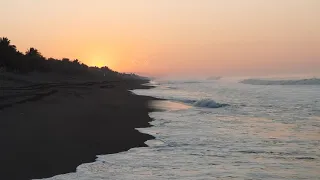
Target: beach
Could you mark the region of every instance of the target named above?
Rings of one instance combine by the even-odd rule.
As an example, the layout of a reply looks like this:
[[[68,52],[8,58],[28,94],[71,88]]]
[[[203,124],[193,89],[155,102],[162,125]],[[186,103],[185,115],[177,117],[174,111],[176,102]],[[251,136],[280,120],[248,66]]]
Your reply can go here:
[[[0,95],[0,171],[1,179],[22,180],[52,177],[52,176],[76,171],[77,166],[81,164],[95,161],[96,155],[116,153],[135,147],[146,146],[144,142],[154,137],[141,133],[134,128],[148,127],[151,120],[147,113],[153,110],[148,107],[148,102],[154,98],[135,95],[127,90],[141,88],[151,88],[143,85],[147,80],[120,80],[116,79],[93,81],[69,81],[30,83],[10,78],[6,79],[2,77]]]
[[[141,132],[155,137],[155,139],[146,141],[147,147],[134,148],[120,153],[99,155],[95,162],[79,165],[76,173],[70,173],[53,177],[45,180],[121,180],[161,180],[165,179],[188,180],[219,179],[223,180],[236,179],[265,179],[292,180],[311,179],[318,180],[320,176],[319,169],[320,98],[319,94],[320,86],[310,85],[250,85],[241,83],[237,80],[223,78],[219,80],[203,80],[199,81],[181,80],[156,80],[151,82],[157,86],[150,89],[136,89],[132,91],[134,94],[159,98],[163,100],[153,101],[150,105],[158,110],[148,113],[152,119],[151,126],[146,128],[137,128]]]

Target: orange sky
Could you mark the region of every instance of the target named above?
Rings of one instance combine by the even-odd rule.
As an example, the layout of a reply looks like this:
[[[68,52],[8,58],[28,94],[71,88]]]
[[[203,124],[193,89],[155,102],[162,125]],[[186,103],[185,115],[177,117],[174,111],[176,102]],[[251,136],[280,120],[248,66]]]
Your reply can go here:
[[[36,47],[47,57],[54,57],[58,58],[67,57],[72,59],[77,58],[86,64],[99,66],[106,65],[116,70],[124,72],[137,72],[149,75],[266,75],[274,73],[311,73],[320,74],[320,0],[185,0],[59,0],[0,0],[0,36],[6,36],[17,46],[20,51],[24,51],[29,47]]]

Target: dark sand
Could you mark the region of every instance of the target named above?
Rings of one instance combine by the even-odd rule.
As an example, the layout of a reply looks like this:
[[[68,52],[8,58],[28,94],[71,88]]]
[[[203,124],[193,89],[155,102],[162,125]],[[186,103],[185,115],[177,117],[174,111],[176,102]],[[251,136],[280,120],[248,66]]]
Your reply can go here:
[[[144,88],[149,88],[141,85],[145,81],[104,81],[106,82],[46,83],[29,85],[0,87],[0,179],[9,180],[21,180],[51,177],[55,175],[67,173],[75,171],[77,166],[81,164],[95,161],[96,155],[114,153],[127,150],[134,147],[145,146],[144,142],[154,137],[140,133],[133,128],[142,127],[148,127],[151,120],[148,114],[151,110],[147,105],[148,101],[154,99],[149,97],[132,95],[127,89]]]

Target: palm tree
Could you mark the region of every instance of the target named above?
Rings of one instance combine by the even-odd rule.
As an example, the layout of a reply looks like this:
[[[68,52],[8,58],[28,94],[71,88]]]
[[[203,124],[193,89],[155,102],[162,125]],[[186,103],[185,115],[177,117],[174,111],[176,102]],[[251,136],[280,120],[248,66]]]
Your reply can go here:
[[[3,37],[1,38],[0,39],[0,45],[1,49],[5,49],[3,48],[8,49],[12,49],[16,50],[16,46],[14,45],[9,44],[12,42],[8,39],[9,38]]]
[[[13,68],[11,67],[15,66],[15,61],[17,57],[16,54],[17,56],[16,46],[9,44],[11,43],[9,39],[5,37],[1,37],[3,38],[0,38],[0,67],[5,66],[9,68]]]
[[[16,53],[17,52],[16,47],[15,45],[11,45],[11,41],[7,38],[6,37],[2,37],[1,39],[0,37],[0,52],[2,56],[7,56],[11,54],[11,55]]]
[[[3,47],[9,47],[10,45],[10,40],[7,38],[6,37],[2,37],[1,39],[0,37],[0,45]]]
[[[41,72],[46,70],[47,69],[45,59],[39,51],[35,48],[31,47],[25,53],[25,58],[24,58],[26,61],[30,72],[31,71],[39,71]]]
[[[40,58],[44,58],[43,57],[39,51],[35,48],[32,48],[32,47],[28,50],[27,50],[25,54],[26,54],[26,56],[36,57]]]

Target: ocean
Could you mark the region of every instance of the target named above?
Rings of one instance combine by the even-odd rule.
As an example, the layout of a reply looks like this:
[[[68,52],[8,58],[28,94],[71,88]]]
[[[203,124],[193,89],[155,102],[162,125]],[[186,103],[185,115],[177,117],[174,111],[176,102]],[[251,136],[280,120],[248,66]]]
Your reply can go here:
[[[223,79],[217,80],[204,80],[186,81],[180,80],[172,81],[164,80],[152,83],[156,88],[145,90],[132,90],[134,94],[152,96],[164,99],[163,101],[154,102],[149,104],[163,110],[148,114],[154,119],[150,128],[139,128],[141,132],[153,135],[156,139],[145,142],[149,147],[132,148],[128,151],[119,153],[99,156],[96,162],[81,165],[77,168],[77,172],[53,177],[52,180],[85,180],[89,179],[96,180],[106,179],[129,180],[152,180],[175,179],[183,180],[230,179],[289,179],[293,180],[310,179],[320,179],[320,85],[283,85],[279,84],[259,85],[244,84],[235,79]]]

